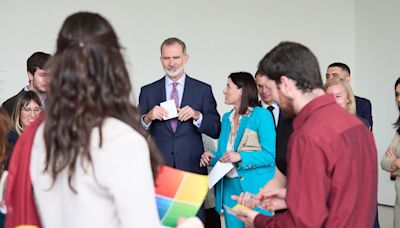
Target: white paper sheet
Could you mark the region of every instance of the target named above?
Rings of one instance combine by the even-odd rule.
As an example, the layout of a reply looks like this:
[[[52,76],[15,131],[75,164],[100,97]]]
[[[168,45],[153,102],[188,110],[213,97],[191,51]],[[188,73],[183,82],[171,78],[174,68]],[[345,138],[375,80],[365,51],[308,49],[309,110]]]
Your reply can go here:
[[[168,114],[169,115],[165,117],[162,119],[166,120],[174,118],[178,116],[177,109],[175,103],[173,99],[160,103],[160,106],[167,110]]]
[[[209,174],[209,189],[210,189],[222,178],[231,170],[235,167],[234,166],[232,163],[225,163],[218,161],[213,168]]]

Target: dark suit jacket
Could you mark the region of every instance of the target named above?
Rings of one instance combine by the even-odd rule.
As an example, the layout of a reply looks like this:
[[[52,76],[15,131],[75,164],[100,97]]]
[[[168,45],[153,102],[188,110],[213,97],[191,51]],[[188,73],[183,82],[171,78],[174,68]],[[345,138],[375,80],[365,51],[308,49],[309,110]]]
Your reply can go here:
[[[355,95],[356,105],[356,113],[359,118],[372,130],[373,125],[372,112],[371,102],[368,99],[356,96]]]
[[[279,118],[277,127],[276,132],[276,164],[278,169],[286,176],[287,174],[287,148],[289,140],[290,137],[293,131],[293,129],[292,125],[293,119],[291,118],[285,118],[282,113],[283,112],[279,112]]]
[[[18,96],[24,92],[24,89],[19,92],[19,93],[8,99],[4,102],[3,101],[2,107],[9,115],[11,117],[13,111],[16,105],[18,98]]]
[[[163,156],[165,164],[172,167],[175,165],[176,168],[191,172],[203,174],[207,174],[206,167],[199,167],[200,157],[204,151],[201,134],[203,133],[213,138],[218,138],[221,129],[220,116],[216,109],[216,102],[212,93],[211,86],[202,82],[186,76],[181,107],[188,105],[194,109],[202,113],[203,117],[201,126],[198,129],[193,123],[193,118],[183,122],[179,121],[175,134],[170,125],[170,121],[153,121],[150,126],[149,132],[154,139]],[[163,78],[142,88],[139,97],[139,108],[143,114],[148,113],[154,106],[166,101],[165,80],[165,76]]]

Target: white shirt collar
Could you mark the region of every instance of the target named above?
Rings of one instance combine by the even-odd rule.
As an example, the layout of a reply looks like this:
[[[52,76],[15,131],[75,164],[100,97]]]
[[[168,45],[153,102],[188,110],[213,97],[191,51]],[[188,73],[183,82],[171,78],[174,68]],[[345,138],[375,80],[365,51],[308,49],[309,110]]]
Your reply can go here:
[[[261,106],[264,108],[268,108],[269,106],[273,106],[274,108],[279,110],[279,105],[275,102],[274,102],[270,105],[267,104],[261,100]]]

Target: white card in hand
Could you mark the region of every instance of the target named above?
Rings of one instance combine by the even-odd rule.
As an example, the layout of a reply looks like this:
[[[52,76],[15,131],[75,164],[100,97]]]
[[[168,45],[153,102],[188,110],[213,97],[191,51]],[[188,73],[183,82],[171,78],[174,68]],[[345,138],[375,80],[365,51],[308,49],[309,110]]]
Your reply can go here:
[[[175,103],[176,102],[172,99],[170,100],[166,100],[168,101],[162,102],[161,101],[160,106],[167,110],[168,116],[162,118],[165,120],[171,119],[177,117],[178,117],[177,109]]]

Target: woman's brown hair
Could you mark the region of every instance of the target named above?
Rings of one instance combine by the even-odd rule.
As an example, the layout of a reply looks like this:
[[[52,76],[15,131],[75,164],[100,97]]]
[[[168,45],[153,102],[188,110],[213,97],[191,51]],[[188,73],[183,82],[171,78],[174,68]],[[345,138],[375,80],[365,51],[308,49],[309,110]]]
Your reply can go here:
[[[28,105],[32,101],[36,103],[40,108],[42,108],[42,104],[40,99],[36,92],[32,91],[25,91],[18,95],[18,96],[16,105],[11,116],[12,124],[12,128],[20,135],[23,131],[26,126],[23,126],[23,125],[20,118],[21,118],[21,113],[23,108]]]
[[[7,112],[0,108],[0,164],[3,164],[7,157],[8,147],[9,147],[8,142],[8,134],[10,130],[11,126],[10,120],[8,115]]]
[[[258,102],[258,92],[256,83],[253,77],[250,73],[246,72],[235,72],[233,73],[232,73],[228,76],[236,86],[240,89],[242,89],[242,94],[241,103],[238,112],[238,114],[245,114],[248,110],[249,107],[253,107],[257,106]]]
[[[86,12],[79,12],[68,17],[63,24],[58,36],[56,52],[46,67],[51,79],[47,101],[44,136],[46,145],[46,158],[45,171],[50,171],[54,182],[61,170],[68,169],[68,181],[70,188],[74,190],[70,180],[74,174],[78,156],[81,156],[91,164],[92,158],[90,154],[90,137],[93,128],[99,127],[100,140],[102,135],[102,124],[107,117],[113,117],[124,122],[144,136],[147,134],[141,126],[139,110],[130,102],[131,84],[124,60],[120,51],[121,47],[117,37],[112,27],[107,20],[98,14]],[[149,146],[152,171],[155,179],[158,166],[161,162],[161,157],[154,144],[147,136]],[[103,145],[101,139],[99,145]]]

